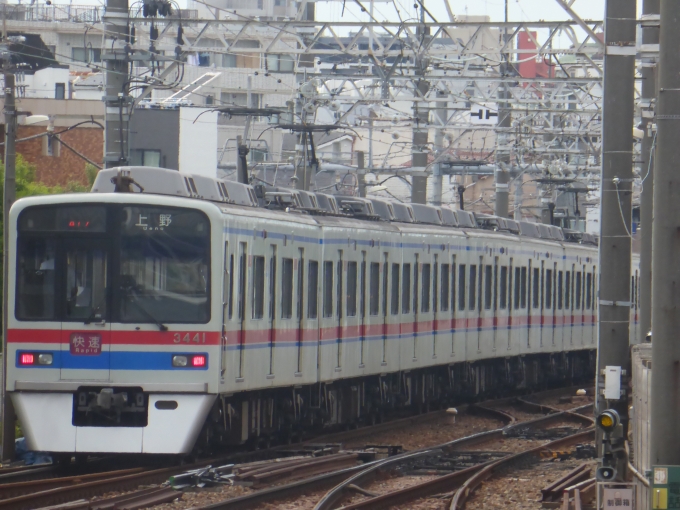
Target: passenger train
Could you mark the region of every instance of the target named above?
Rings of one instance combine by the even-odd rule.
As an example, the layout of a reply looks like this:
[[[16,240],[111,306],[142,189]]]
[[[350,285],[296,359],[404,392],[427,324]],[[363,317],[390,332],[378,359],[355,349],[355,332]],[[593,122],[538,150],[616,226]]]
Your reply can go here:
[[[156,168],[128,167],[100,171],[91,192],[20,199],[11,208],[9,223],[10,278],[7,386],[30,449],[62,455],[105,453],[184,454],[234,444],[258,445],[295,440],[309,429],[372,423],[405,410],[421,411],[454,402],[593,377],[595,361],[597,300],[597,247],[594,237],[553,227],[437,207],[251,186]]]

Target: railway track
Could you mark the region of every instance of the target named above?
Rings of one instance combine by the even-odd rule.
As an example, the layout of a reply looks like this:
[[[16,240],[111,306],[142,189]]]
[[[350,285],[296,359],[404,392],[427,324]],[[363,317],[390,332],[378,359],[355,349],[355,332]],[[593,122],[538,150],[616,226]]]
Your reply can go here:
[[[258,504],[342,485],[349,479],[359,478],[349,485],[351,491],[359,489],[364,477],[370,477],[370,472],[381,472],[393,465],[431,456],[436,447],[394,455],[385,459],[380,457],[387,454],[376,449],[361,454],[340,452],[332,443],[350,442],[400,429],[411,429],[429,421],[447,416],[444,410],[389,422],[370,427],[317,437],[295,447],[277,447],[255,452],[242,452],[212,460],[212,466],[230,462],[239,464],[227,470],[230,482],[259,489],[247,495],[202,507],[207,508],[252,508]],[[168,488],[138,491],[111,499],[91,502],[90,498],[112,492],[136,490],[140,485],[162,483],[175,475],[192,470],[199,472],[205,471],[207,462],[203,461],[192,465],[155,468],[137,467],[109,472],[82,474],[37,480],[8,481],[0,484],[0,508],[33,509],[70,502],[69,510],[79,509],[144,508],[181,497],[182,493]],[[522,423],[516,423],[510,414],[485,405],[459,407],[459,413],[479,413],[505,425],[493,430],[449,442],[437,447],[443,450],[454,450],[502,437],[504,431],[518,430]],[[567,412],[561,411],[534,421],[547,425],[569,416]],[[454,473],[457,480],[478,469],[473,467]],[[17,469],[9,472],[0,469],[0,477],[14,473],[30,472],[30,469]],[[502,399],[491,404],[508,404],[514,399]],[[314,450],[317,456],[304,458],[299,456]],[[545,408],[533,407],[538,412],[546,412]],[[297,454],[289,459],[271,460]],[[45,466],[34,470],[45,472]],[[523,402],[523,406],[537,405]]]

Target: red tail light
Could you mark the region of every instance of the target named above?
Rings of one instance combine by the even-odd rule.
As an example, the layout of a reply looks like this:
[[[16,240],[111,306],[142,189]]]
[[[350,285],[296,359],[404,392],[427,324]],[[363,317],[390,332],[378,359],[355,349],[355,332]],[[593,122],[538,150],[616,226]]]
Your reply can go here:
[[[206,356],[202,355],[197,355],[192,357],[192,366],[195,367],[202,367],[206,366]]]
[[[20,354],[19,364],[23,365],[33,365],[35,361],[35,355],[32,353],[22,353],[24,354]]]

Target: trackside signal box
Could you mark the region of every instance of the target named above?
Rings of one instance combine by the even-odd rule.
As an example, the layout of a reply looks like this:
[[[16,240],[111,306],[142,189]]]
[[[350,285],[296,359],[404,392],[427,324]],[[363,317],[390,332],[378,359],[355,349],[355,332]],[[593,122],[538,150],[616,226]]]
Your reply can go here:
[[[651,491],[652,500],[651,505],[651,510],[671,510],[676,509],[680,510],[680,466],[654,466]]]

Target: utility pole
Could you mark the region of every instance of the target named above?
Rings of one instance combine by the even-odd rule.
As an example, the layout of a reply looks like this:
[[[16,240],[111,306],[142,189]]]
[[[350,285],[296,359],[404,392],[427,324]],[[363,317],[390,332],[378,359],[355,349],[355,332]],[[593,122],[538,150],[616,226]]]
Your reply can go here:
[[[428,162],[428,154],[427,150],[429,129],[429,106],[425,103],[413,102],[412,156],[412,168],[426,169]],[[417,88],[416,95],[426,96],[430,88],[430,82],[422,79],[430,62],[424,57],[420,55],[414,59],[415,73],[419,77],[416,83]],[[412,175],[411,203],[425,204],[427,200],[427,175]],[[420,25],[416,33],[423,43],[429,35],[428,28],[424,26],[425,10],[422,1],[420,7]]]
[[[428,152],[426,152],[428,142],[429,120],[429,108],[426,106],[418,106],[421,104],[414,101],[414,124],[412,132],[412,167],[424,170],[427,166],[428,162]],[[428,177],[425,175],[420,176],[414,175],[412,178],[411,201],[413,203],[426,204],[427,183]],[[417,83],[418,92],[425,96],[429,90],[430,84],[428,81],[420,79]]]
[[[357,171],[358,191],[360,197],[366,197],[365,168],[365,155],[364,151],[357,151]]]
[[[128,0],[106,0],[106,8],[104,17],[105,29],[104,53],[101,58],[106,62],[105,81],[105,148],[104,160],[106,168],[118,166],[124,166],[128,164],[128,137],[130,110],[133,104],[128,93],[128,71],[129,59],[126,47],[129,43]]]
[[[680,417],[680,387],[678,379],[678,368],[680,364],[680,344],[677,337],[680,326],[680,295],[677,290],[680,283],[680,266],[677,262],[680,252],[678,232],[680,225],[680,176],[676,165],[680,158],[680,145],[676,139],[680,126],[680,61],[677,56],[677,49],[680,44],[680,3],[675,1],[662,1],[660,8],[660,41],[658,85],[659,89],[656,113],[657,131],[657,143],[653,195],[654,225],[652,237],[652,333],[651,429],[650,465],[680,465],[680,442],[677,437],[677,427]]]
[[[448,112],[447,108],[448,104],[446,100],[447,94],[445,91],[438,90],[436,94],[437,100],[435,112],[438,122],[436,128],[434,139],[435,159],[440,158],[445,148],[444,143],[445,138],[443,126],[446,124]],[[431,196],[429,201],[432,205],[441,206],[442,202],[443,184],[442,166],[441,163],[435,163],[432,167],[432,179]]]
[[[15,199],[16,188],[15,165],[16,156],[15,149],[16,132],[17,128],[15,100],[15,77],[10,67],[11,61],[7,46],[4,62],[4,111],[5,125],[4,184],[3,207],[3,339],[2,413],[2,463],[13,461],[15,453],[15,428],[16,416],[12,401],[7,394],[7,369],[9,360],[8,335],[9,307],[8,303],[9,289],[9,211]],[[4,35],[6,40],[6,31]]]
[[[623,421],[625,439],[627,426],[627,376],[621,375],[620,385],[623,394],[618,398],[604,399],[605,368],[609,366],[618,367],[630,375],[629,346],[630,283],[631,267],[632,165],[633,154],[634,82],[636,43],[636,0],[607,0],[605,11],[605,39],[602,155],[601,190],[601,226],[599,256],[599,311],[596,389],[596,413],[611,407],[617,410]],[[616,462],[617,480],[626,480],[626,460],[618,458]],[[598,452],[602,452],[603,443],[602,432],[597,433]]]
[[[504,81],[498,92],[499,97],[498,110],[498,122],[497,126],[503,130],[497,134],[496,153],[495,188],[496,199],[495,202],[495,215],[502,217],[508,217],[509,213],[509,184],[510,176],[508,168],[510,167],[509,134],[506,129],[511,127],[511,110],[508,102],[509,94],[507,81]],[[502,59],[503,61],[500,66],[502,78],[507,78],[510,69],[506,52]],[[508,23],[508,1],[505,1],[505,22]],[[503,34],[503,43],[507,44],[509,37],[506,28]]]
[[[640,337],[632,341],[643,342],[646,336],[651,329],[652,281],[652,237],[654,169],[655,158],[653,152],[654,139],[651,130],[653,111],[653,101],[657,94],[656,79],[656,64],[652,58],[648,61],[642,60],[641,67],[642,82],[641,87],[641,115],[643,135],[641,143],[640,166],[640,174],[643,178],[640,202],[640,216],[641,220],[640,237],[640,316],[639,320]],[[659,29],[658,25],[648,26],[642,24],[642,45],[659,45]],[[660,0],[644,0],[642,10],[643,16],[659,15]]]

